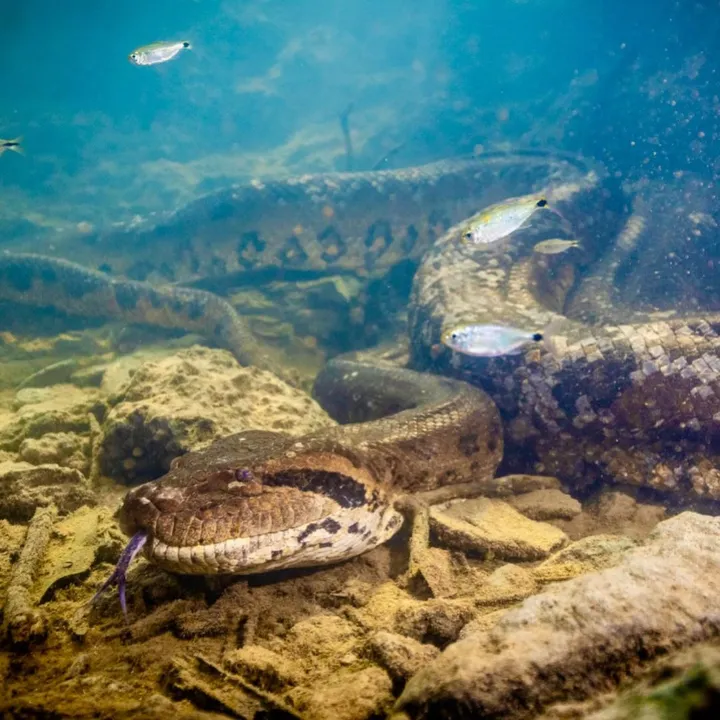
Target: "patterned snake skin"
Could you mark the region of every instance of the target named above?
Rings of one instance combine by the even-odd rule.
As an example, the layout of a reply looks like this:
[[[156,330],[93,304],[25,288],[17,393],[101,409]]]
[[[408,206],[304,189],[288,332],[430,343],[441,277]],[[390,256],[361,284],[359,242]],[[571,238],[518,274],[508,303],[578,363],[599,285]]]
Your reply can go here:
[[[689,177],[669,185],[647,185],[632,201],[632,212],[621,224],[572,221],[587,253],[543,256],[531,253],[532,244],[543,237],[542,231],[525,231],[491,253],[467,252],[455,242],[458,230],[452,230],[431,250],[415,280],[410,317],[412,367],[454,375],[484,388],[498,404],[505,422],[509,457],[538,472],[553,474],[577,487],[602,482],[627,483],[669,492],[685,500],[720,500],[720,458],[716,457],[720,426],[720,313],[699,314],[693,304],[677,309],[658,292],[658,303],[630,304],[615,280],[630,263],[642,263],[644,252],[654,271],[644,289],[673,284],[672,252],[689,243],[707,248],[717,225],[709,210],[718,203],[713,187]],[[454,325],[470,322],[506,323],[537,331],[554,319],[551,344],[527,349],[523,356],[488,359],[454,356],[448,351],[437,352],[441,332]],[[578,271],[585,267],[585,275],[578,284]]]
[[[632,199],[597,166],[532,153],[434,165],[402,171],[304,178],[248,187],[208,199],[135,236],[126,231],[123,247],[97,239],[113,272],[179,280],[277,266],[374,274],[406,257],[425,255],[414,286],[410,309],[410,366],[464,379],[488,392],[505,420],[509,464],[551,474],[578,485],[608,479],[720,499],[720,477],[712,454],[720,418],[720,374],[718,318],[636,305],[615,284],[643,249],[654,258],[686,237],[696,239],[711,227],[709,190],[687,181],[671,188],[646,186]],[[147,556],[181,573],[255,572],[284,567],[320,564],[356,555],[386,540],[401,524],[393,501],[403,494],[492,476],[501,458],[503,441],[496,407],[475,387],[433,375],[334,360],[317,379],[315,393],[341,421],[353,423],[297,440],[255,431],[224,439],[204,451],[181,457],[165,477],[128,493],[122,519],[127,532],[148,531]],[[232,350],[241,362],[267,366],[267,357],[232,306],[215,296],[197,290],[155,287],[86,270],[64,261],[36,256],[0,256],[0,298],[55,307],[76,314],[101,315],[201,332]],[[508,240],[480,251],[457,244],[454,224],[493,201],[542,189],[563,215],[584,249],[556,256],[532,254],[533,243],[570,231],[548,212]],[[537,331],[554,318],[564,321],[554,332],[549,351],[537,346],[518,356],[487,360],[455,356],[438,344],[443,329],[467,322],[507,323]],[[121,264],[128,259],[146,263],[146,273]],[[147,268],[148,245],[153,249],[153,269]]]
[[[478,159],[444,161],[402,170],[300,176],[278,181],[256,181],[204,196],[176,212],[106,233],[86,235],[36,250],[44,254],[65,257],[82,256],[84,264],[119,277],[156,283],[185,283],[236,274],[250,276],[280,270],[285,274],[309,272],[355,273],[364,276],[381,276],[401,260],[419,260],[438,237],[450,227],[488,203],[499,201],[518,188],[533,185],[539,187],[578,180],[591,171],[586,164],[572,157],[565,158],[534,151],[514,154],[486,154]]]

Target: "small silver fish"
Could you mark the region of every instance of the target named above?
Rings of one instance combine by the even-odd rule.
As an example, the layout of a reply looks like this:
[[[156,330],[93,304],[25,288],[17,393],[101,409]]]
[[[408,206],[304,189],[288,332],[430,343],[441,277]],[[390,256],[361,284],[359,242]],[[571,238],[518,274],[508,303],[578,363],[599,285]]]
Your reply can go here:
[[[519,354],[523,346],[531,342],[541,342],[545,335],[541,332],[531,332],[512,327],[484,324],[460,326],[445,332],[442,337],[443,344],[462,354],[479,357],[495,357]]]
[[[544,193],[535,193],[529,195],[512,198],[489,206],[470,218],[462,229],[462,237],[465,242],[471,242],[475,244],[490,244],[509,235],[519,228],[538,210],[549,206]]]
[[[19,154],[24,154],[21,145],[22,137],[18,137],[14,139],[0,139],[0,156],[6,151],[13,151]]]
[[[567,240],[556,238],[558,239],[550,239],[538,243],[533,247],[533,251],[542,254],[549,254],[549,255],[562,253],[571,248],[581,248],[579,241],[575,240]]]
[[[135,50],[128,56],[131,63],[142,66],[152,65],[165,62],[175,58],[183,49],[191,49],[191,44],[187,41],[160,41],[143,46]]]

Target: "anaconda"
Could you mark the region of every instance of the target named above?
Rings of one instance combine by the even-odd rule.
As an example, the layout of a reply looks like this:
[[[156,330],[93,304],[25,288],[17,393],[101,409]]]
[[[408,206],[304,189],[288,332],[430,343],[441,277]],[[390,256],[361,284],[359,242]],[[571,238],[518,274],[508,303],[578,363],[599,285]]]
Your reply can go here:
[[[337,359],[328,364],[316,381],[317,396],[340,419],[354,421],[297,438],[265,431],[248,431],[219,440],[208,448],[176,458],[170,471],[159,480],[130,490],[122,506],[121,521],[127,534],[148,533],[145,556],[168,569],[185,573],[225,573],[244,574],[290,567],[319,565],[352,557],[383,543],[400,528],[403,519],[393,504],[400,496],[472,481],[481,482],[491,479],[502,457],[503,437],[499,413],[486,394],[468,384],[437,376],[429,377],[407,370],[376,367]]]
[[[381,276],[401,260],[419,260],[436,239],[452,226],[486,205],[503,199],[519,187],[544,188],[561,183],[581,183],[598,168],[574,157],[536,151],[488,154],[478,158],[447,160],[399,170],[308,175],[278,180],[256,181],[209,194],[176,211],[102,232],[64,239],[54,237],[50,245],[37,244],[35,252],[62,257],[82,257],[85,265],[121,278],[158,283],[186,283],[237,274],[245,276],[280,270],[284,273],[321,272]]]
[[[538,259],[531,246],[558,229],[541,221],[487,252],[458,250],[453,226],[436,241],[417,274],[410,311],[411,367],[457,375],[485,388],[500,408],[515,450],[513,457],[575,484],[600,476],[643,483],[720,497],[713,465],[705,473],[690,453],[679,460],[667,443],[702,453],[702,437],[712,437],[716,413],[715,373],[717,340],[714,318],[676,318],[661,322],[637,315],[632,325],[589,324],[580,313],[556,341],[556,353],[530,351],[521,357],[471,361],[436,352],[441,332],[453,323],[489,320],[535,329],[553,316],[580,306],[587,316],[612,311],[615,274],[648,231],[674,233],[678,227],[663,227],[664,218],[642,209],[664,207],[650,189],[635,203],[597,169],[566,162],[517,157],[492,164],[498,175],[497,187],[487,190],[481,171],[471,199],[458,203],[453,193],[432,195],[435,172],[403,171],[395,188],[406,200],[415,194],[432,208],[449,207],[447,225],[490,201],[546,188],[588,253],[577,266],[563,256]],[[220,559],[231,572],[329,561],[353,555],[383,541],[395,528],[393,499],[412,486],[402,480],[404,469],[430,486],[494,472],[498,457],[486,442],[500,433],[489,419],[496,416],[484,396],[461,384],[436,403],[438,377],[408,372],[405,376],[407,398],[393,409],[413,407],[383,420],[373,419],[298,441],[249,433],[222,441],[210,450],[180,459],[165,479],[131,492],[126,503],[125,528],[150,532],[146,553],[179,571],[212,573],[222,570]],[[196,290],[169,289],[158,313],[150,286],[113,279],[114,292],[131,287],[135,296],[127,318],[199,329],[204,313],[187,311]],[[398,378],[379,368],[346,368],[340,383],[329,383],[339,366],[331,366],[315,385],[320,396],[325,384],[350,388],[355,372],[362,373],[362,387],[341,398],[350,407],[370,401],[390,411]],[[12,288],[13,299],[47,305],[46,284],[57,289],[50,302],[73,312],[99,311],[94,294],[84,292],[72,300],[64,294],[64,265],[45,259],[58,273],[50,277],[34,270],[29,288]],[[355,537],[351,509],[331,496],[331,485],[355,493],[369,537]],[[338,186],[338,197],[347,197],[348,185],[373,183],[374,173],[326,178],[324,187]],[[374,211],[372,193],[360,204],[365,218],[357,227],[373,226],[388,209],[386,200]],[[446,423],[466,392],[478,404]],[[469,416],[487,434],[469,433],[466,450],[459,450]],[[0,295],[7,297],[11,273],[0,277]],[[221,324],[215,314],[205,328],[210,337]],[[280,243],[284,233],[267,232],[270,243]],[[313,543],[299,536],[312,525]],[[675,219],[681,224],[694,213],[688,211]],[[423,451],[431,446],[440,452],[430,458]],[[385,248],[395,244],[393,228]],[[368,420],[362,413],[347,420]],[[577,280],[590,267],[587,281]],[[226,501],[235,511],[225,513]]]

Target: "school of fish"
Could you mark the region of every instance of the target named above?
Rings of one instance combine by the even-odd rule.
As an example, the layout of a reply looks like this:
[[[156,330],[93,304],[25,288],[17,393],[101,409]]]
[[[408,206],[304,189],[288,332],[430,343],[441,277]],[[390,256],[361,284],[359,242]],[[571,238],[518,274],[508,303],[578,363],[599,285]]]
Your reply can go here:
[[[469,324],[446,331],[441,338],[442,344],[459,354],[477,357],[497,357],[520,354],[529,343],[545,341],[546,348],[552,349],[552,341],[549,328],[543,331],[531,331],[515,327],[490,324]],[[481,245],[492,244],[510,236],[519,229],[540,209],[547,209],[559,216],[566,224],[567,222],[560,212],[549,207],[545,193],[534,193],[528,195],[510,198],[486,207],[468,220],[461,230],[461,241]],[[532,250],[540,254],[558,254],[580,246],[579,241],[554,238],[537,243]]]

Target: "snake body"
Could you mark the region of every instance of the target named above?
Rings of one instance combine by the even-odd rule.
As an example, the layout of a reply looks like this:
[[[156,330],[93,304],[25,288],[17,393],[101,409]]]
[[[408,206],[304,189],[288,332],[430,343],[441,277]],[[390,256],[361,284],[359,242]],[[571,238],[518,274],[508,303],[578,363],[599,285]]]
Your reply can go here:
[[[299,179],[245,188],[224,205],[217,197],[133,238],[127,230],[117,258],[138,258],[148,243],[157,257],[178,258],[173,280],[242,269],[240,257],[217,256],[241,223],[252,223],[263,242],[250,269],[274,265],[377,272],[400,258],[426,253],[416,276],[410,306],[410,365],[417,370],[434,370],[435,375],[336,360],[316,379],[315,393],[344,425],[298,439],[267,433],[243,433],[178,459],[166,477],[130,491],[124,504],[123,523],[128,533],[147,532],[146,556],[174,570],[188,573],[250,572],[336,561],[362,552],[386,540],[401,524],[393,502],[404,494],[492,476],[501,457],[503,442],[496,405],[505,423],[510,465],[552,474],[576,485],[600,480],[621,481],[720,500],[720,479],[713,451],[720,428],[720,323],[715,315],[672,311],[653,316],[653,307],[629,308],[616,279],[623,271],[632,279],[632,266],[641,250],[658,265],[674,241],[712,231],[707,187],[681,182],[674,188],[648,186],[632,197],[595,167],[533,154],[441,164],[393,173],[366,173]],[[267,366],[267,355],[232,306],[211,294],[179,287],[160,288],[86,269],[56,258],[10,254],[0,257],[0,299],[57,307],[70,313],[107,316],[201,332],[233,351],[240,362]],[[490,202],[549,187],[549,201],[569,220],[584,252],[540,257],[531,252],[533,244],[559,232],[549,215],[483,252],[458,246],[453,224]],[[565,319],[549,351],[531,347],[521,356],[492,359],[463,358],[442,349],[439,340],[444,329],[468,322],[504,323],[536,331],[553,318]],[[300,262],[281,252],[298,216],[310,236]],[[348,251],[337,257],[308,250],[331,235]],[[181,230],[185,221],[190,227],[176,244],[168,228]],[[188,265],[180,251],[188,241],[195,254]],[[327,231],[327,206],[333,211],[333,233]],[[235,214],[252,206],[249,218]],[[138,274],[118,265],[123,275]]]
[[[400,261],[418,260],[448,228],[488,204],[503,199],[519,187],[539,189],[561,182],[580,181],[596,166],[575,158],[535,151],[520,153],[488,153],[479,158],[444,161],[400,170],[312,175],[269,181],[257,180],[206,195],[179,210],[109,231],[63,241],[54,239],[53,246],[36,250],[48,255],[82,255],[84,264],[125,279],[160,283],[208,280],[233,274],[248,275],[280,270],[287,273],[355,273],[365,276],[381,276]]]
[[[246,322],[227,301],[212,293],[196,289],[155,286],[146,283],[117,278],[62,259],[33,254],[17,253],[0,254],[0,299],[14,302],[55,308],[72,315],[118,319],[128,323],[139,323],[200,333],[232,352],[241,364],[262,367],[282,373],[281,369],[275,367],[267,351],[250,330]]]
[[[511,457],[521,457],[526,469],[553,474],[578,488],[599,483],[622,482],[669,492],[684,500],[720,500],[720,460],[715,449],[720,433],[720,312],[699,313],[692,302],[683,310],[671,296],[654,295],[660,307],[624,303],[618,274],[632,259],[642,267],[644,253],[652,270],[644,286],[657,287],[657,267],[665,262],[665,290],[677,283],[668,251],[694,247],[700,256],[713,246],[717,224],[708,211],[718,201],[712,186],[689,177],[671,184],[648,185],[630,204],[634,211],[618,221],[611,236],[598,235],[594,224],[578,230],[594,261],[571,254],[544,259],[532,253],[533,231],[512,238],[495,257],[464,253],[454,240],[459,230],[453,229],[435,245],[416,277],[410,313],[411,361],[415,368],[450,374],[485,388],[499,406],[506,424]],[[551,350],[530,347],[521,357],[481,359],[433,352],[444,330],[468,322],[491,322],[535,330],[557,320]]]

